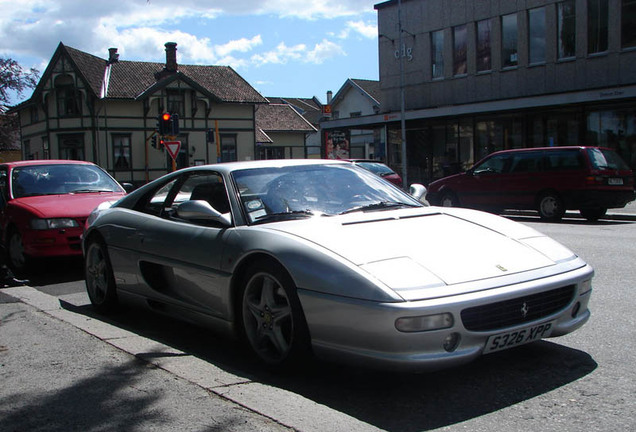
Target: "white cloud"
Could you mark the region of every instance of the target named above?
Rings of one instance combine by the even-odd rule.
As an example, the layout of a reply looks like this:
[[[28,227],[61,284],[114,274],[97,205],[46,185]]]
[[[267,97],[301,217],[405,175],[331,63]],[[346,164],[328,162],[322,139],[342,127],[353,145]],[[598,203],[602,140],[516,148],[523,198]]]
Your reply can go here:
[[[319,64],[323,63],[326,60],[339,56],[346,56],[344,49],[339,45],[333,42],[324,39],[321,43],[315,45],[314,49],[308,52],[306,58],[306,62],[310,63]]]
[[[250,51],[257,46],[262,45],[263,41],[261,36],[257,35],[251,39],[243,38],[236,40],[231,41],[223,45],[216,46],[215,50],[218,55],[223,56],[235,51],[242,52],[246,52]]]
[[[366,38],[373,39],[377,37],[378,33],[377,26],[375,23],[360,21],[349,21],[346,28],[352,30]]]
[[[290,60],[301,60],[306,52],[306,45],[300,44],[289,47],[283,42],[278,44],[275,50],[273,50],[260,54],[253,55],[251,58],[251,63],[258,66],[268,64],[286,64]]]

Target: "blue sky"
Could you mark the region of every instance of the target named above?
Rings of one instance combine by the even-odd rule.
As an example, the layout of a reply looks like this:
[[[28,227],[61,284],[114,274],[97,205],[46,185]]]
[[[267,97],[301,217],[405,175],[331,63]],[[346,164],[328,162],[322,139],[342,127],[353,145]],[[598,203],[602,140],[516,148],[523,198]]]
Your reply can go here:
[[[182,64],[210,64],[231,66],[264,96],[299,97],[317,97],[325,103],[327,90],[337,92],[347,78],[378,79],[377,14],[373,6],[383,0],[106,0],[0,0],[3,13],[0,17],[0,56],[16,60],[25,68],[35,67],[43,72],[59,42],[106,59],[109,47],[117,47],[121,60],[164,62],[165,58],[164,43],[177,42],[178,62]],[[19,102],[29,97],[29,92],[14,102]]]

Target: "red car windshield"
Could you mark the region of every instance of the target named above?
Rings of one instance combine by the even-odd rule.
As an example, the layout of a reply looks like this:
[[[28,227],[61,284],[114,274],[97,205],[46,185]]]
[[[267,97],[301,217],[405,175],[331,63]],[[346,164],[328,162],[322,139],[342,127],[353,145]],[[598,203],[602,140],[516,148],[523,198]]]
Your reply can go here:
[[[12,172],[12,192],[14,198],[18,198],[30,196],[99,192],[122,192],[123,190],[120,185],[100,168],[92,165],[60,164],[53,165],[35,165],[15,168]]]

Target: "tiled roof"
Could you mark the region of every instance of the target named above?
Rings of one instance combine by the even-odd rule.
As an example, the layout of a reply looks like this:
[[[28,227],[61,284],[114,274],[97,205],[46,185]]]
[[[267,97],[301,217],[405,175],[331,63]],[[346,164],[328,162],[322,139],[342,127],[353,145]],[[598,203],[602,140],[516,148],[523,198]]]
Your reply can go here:
[[[308,122],[317,127],[322,116],[322,104],[315,98],[296,98],[274,97],[267,97],[271,104],[288,104],[295,108]]]
[[[161,85],[175,79],[183,79],[192,83],[201,91],[220,102],[266,104],[267,100],[229,66],[184,65],[178,65],[178,73],[164,74],[158,82],[155,74],[164,70],[165,64],[161,63],[130,61],[118,61],[111,64],[107,91],[104,97],[118,99],[134,99],[138,98],[154,86]],[[99,97],[102,93],[102,86],[108,65],[108,61],[73,48],[65,46],[60,42],[56,55],[62,51],[66,52],[95,95]]]
[[[374,80],[354,79],[350,79],[361,88],[374,99],[379,103],[381,103],[380,98],[381,96],[380,85],[379,81]]]
[[[256,125],[258,129],[262,129],[265,132],[314,132],[317,130],[293,108],[289,105],[285,104],[270,104],[268,105],[259,105],[256,110]]]

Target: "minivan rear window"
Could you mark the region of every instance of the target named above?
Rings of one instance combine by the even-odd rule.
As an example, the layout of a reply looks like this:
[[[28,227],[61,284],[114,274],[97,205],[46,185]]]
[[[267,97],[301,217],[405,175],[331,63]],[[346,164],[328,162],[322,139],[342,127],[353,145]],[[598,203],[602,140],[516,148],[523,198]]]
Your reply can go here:
[[[562,150],[552,150],[544,152],[544,165],[546,170],[575,170],[582,169],[584,166],[583,154],[577,149],[564,149]]]
[[[591,148],[587,150],[589,158],[594,169],[603,170],[611,169],[614,170],[630,170],[629,166],[626,163],[616,152],[607,149]]]

